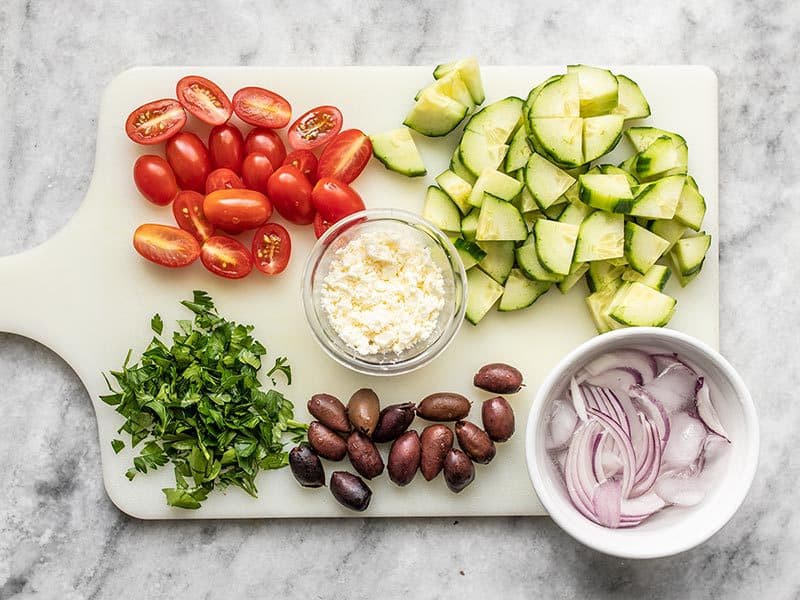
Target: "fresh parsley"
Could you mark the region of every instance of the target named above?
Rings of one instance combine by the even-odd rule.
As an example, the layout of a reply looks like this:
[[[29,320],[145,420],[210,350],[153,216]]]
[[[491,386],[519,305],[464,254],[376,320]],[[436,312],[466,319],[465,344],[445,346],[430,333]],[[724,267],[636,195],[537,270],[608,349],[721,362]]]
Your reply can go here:
[[[258,495],[255,480],[260,470],[282,468],[288,464],[288,454],[284,450],[284,436],[296,443],[305,439],[307,426],[294,419],[292,403],[275,389],[264,390],[257,377],[267,349],[251,335],[253,328],[220,318],[210,296],[202,291],[194,291],[193,300],[181,303],[195,314],[193,320],[180,320],[170,345],[161,339],[163,323],[158,313],[151,319],[151,328],[156,333],[137,364],[132,364],[130,351],[120,371],[110,371],[119,391],[106,378],[111,394],[100,397],[126,419],[118,431],[128,433],[132,448],[144,444],[125,475],[131,480],[138,474],[157,469],[171,462],[174,468],[175,487],[163,489],[168,506],[197,509],[215,487],[238,486],[254,497]],[[291,385],[291,369],[285,357],[278,357],[266,374],[275,386],[275,374],[282,373]],[[118,453],[125,446],[121,440],[112,440],[112,448]]]

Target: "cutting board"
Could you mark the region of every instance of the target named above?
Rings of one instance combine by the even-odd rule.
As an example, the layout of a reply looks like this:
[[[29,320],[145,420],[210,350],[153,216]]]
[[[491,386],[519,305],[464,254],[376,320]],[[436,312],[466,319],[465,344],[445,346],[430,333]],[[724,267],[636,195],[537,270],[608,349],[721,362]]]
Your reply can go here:
[[[114,79],[105,91],[100,109],[94,173],[86,197],[73,219],[49,241],[22,254],[0,258],[0,330],[27,336],[51,348],[73,367],[88,391],[96,413],[104,483],[111,500],[125,513],[141,518],[325,517],[355,515],[336,503],[327,489],[307,490],[296,484],[288,470],[263,473],[258,479],[259,496],[256,500],[237,489],[213,493],[200,510],[190,511],[166,507],[161,488],[172,486],[172,469],[140,476],[130,483],[124,476],[133,456],[127,448],[116,456],[110,444],[123,420],[97,397],[106,392],[101,372],[119,368],[129,348],[136,354],[148,344],[150,316],[160,312],[168,331],[176,319],[190,316],[178,303],[197,289],[209,291],[224,316],[255,325],[255,335],[268,347],[268,360],[285,355],[291,362],[295,382],[283,391],[294,401],[299,419],[308,419],[305,403],[314,392],[330,392],[346,401],[356,388],[374,387],[384,404],[418,400],[431,392],[447,390],[463,393],[474,401],[471,417],[480,423],[480,402],[488,396],[471,386],[472,375],[484,363],[502,361],[515,365],[523,371],[528,386],[511,400],[517,416],[517,434],[500,446],[492,464],[477,467],[476,482],[457,496],[447,490],[441,477],[427,483],[420,475],[409,487],[397,488],[384,476],[370,483],[375,495],[365,516],[544,515],[527,475],[524,450],[526,414],[540,381],[565,353],[595,334],[583,301],[586,290],[583,281],[566,297],[554,289],[528,310],[505,314],[492,313],[477,328],[465,323],[453,344],[432,364],[411,374],[388,379],[354,374],[328,358],[314,341],[301,311],[300,282],[304,261],[315,239],[310,227],[289,226],[293,239],[293,260],[282,276],[269,278],[255,272],[241,282],[216,278],[197,263],[183,270],[168,270],[142,260],[130,244],[134,229],[143,222],[172,223],[171,209],[150,205],[136,192],[131,168],[138,155],[164,149],[136,146],[124,135],[123,122],[131,110],[148,100],[173,96],[177,79],[191,72],[209,77],[230,93],[242,86],[257,85],[276,90],[290,100],[297,114],[322,103],[340,106],[346,126],[376,132],[398,127],[417,90],[431,81],[431,67],[273,68],[227,68],[161,67],[130,69]],[[718,347],[718,202],[717,79],[711,70],[698,66],[614,67],[639,82],[651,105],[653,116],[645,122],[682,133],[689,145],[690,167],[709,205],[704,227],[715,237],[701,276],[684,290],[673,280],[665,291],[678,297],[678,310],[670,325]],[[425,189],[446,166],[457,138],[427,139],[415,135],[429,171],[426,178],[410,179],[387,171],[375,160],[354,184],[368,207],[398,207],[420,212]],[[485,67],[483,73],[488,102],[512,95],[524,97],[532,86],[564,67]],[[632,152],[624,141],[612,157],[614,163]],[[188,127],[205,138],[209,129],[194,122]]]

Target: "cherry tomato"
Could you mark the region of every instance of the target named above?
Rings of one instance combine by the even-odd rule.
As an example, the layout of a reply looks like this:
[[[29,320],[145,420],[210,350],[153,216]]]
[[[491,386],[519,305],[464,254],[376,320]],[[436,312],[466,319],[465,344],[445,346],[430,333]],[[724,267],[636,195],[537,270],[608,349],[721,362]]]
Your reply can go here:
[[[267,194],[267,183],[273,172],[273,168],[272,164],[266,155],[256,152],[247,155],[242,164],[242,178],[247,188],[258,191]]]
[[[295,150],[287,155],[282,164],[285,165],[291,165],[299,169],[306,177],[312,185],[316,182],[317,160],[316,156],[309,150]]]
[[[288,231],[281,225],[274,223],[268,223],[256,231],[252,244],[252,253],[257,269],[268,275],[274,275],[284,271],[289,261],[291,253],[291,241]]]
[[[203,205],[203,211],[208,221],[229,233],[236,234],[248,229],[254,229],[261,226],[271,217],[273,209],[271,201],[263,194],[253,190],[235,189],[225,189],[212,192],[205,197]]]
[[[285,145],[277,133],[271,130],[262,128],[257,128],[250,131],[245,140],[245,155],[256,152],[266,155],[275,169],[282,165],[286,155]]]
[[[212,191],[227,189],[244,189],[245,186],[241,178],[233,170],[226,168],[219,168],[211,172],[206,179],[205,188],[205,193],[209,195]]]
[[[315,215],[313,222],[313,227],[316,238],[319,239],[334,223],[328,221],[324,219],[321,213],[317,212]]]
[[[279,167],[270,177],[267,184],[267,194],[274,205],[279,214],[291,222],[302,225],[312,223],[314,215],[314,209],[311,199],[312,186],[299,169],[290,165]]]
[[[134,181],[138,190],[148,201],[160,206],[168,205],[178,191],[176,179],[171,167],[165,159],[155,155],[142,155],[135,161],[133,172]]]
[[[197,192],[189,190],[177,192],[172,205],[173,214],[178,225],[182,229],[190,233],[201,243],[214,234],[215,230],[214,226],[208,221],[203,212],[203,208],[204,196]]]
[[[180,189],[189,189],[200,192],[204,192],[206,179],[211,170],[211,164],[207,150],[201,139],[193,133],[181,132],[167,141],[166,148],[166,157],[175,174]]]
[[[201,261],[208,270],[219,276],[231,279],[237,279],[245,277],[253,270],[253,259],[249,250],[237,240],[224,236],[217,235],[209,238],[203,243],[201,253]]]
[[[349,183],[356,179],[365,167],[372,154],[372,145],[370,139],[361,130],[351,129],[340,133],[325,147],[319,159],[317,174],[318,178],[329,177],[337,179],[345,183]]]
[[[291,118],[291,106],[287,100],[275,93],[260,87],[246,87],[237,91],[233,97],[233,110],[240,119],[251,125],[273,129],[283,128],[288,124]]]
[[[245,154],[243,137],[238,128],[226,122],[226,124],[215,126],[210,132],[208,142],[208,147],[211,161],[214,168],[227,168],[232,170],[237,173],[241,173],[241,164]]]
[[[354,189],[348,185],[332,178],[321,178],[314,187],[311,196],[314,207],[324,220],[332,224],[351,214],[366,209],[362,199]]]
[[[184,77],[178,81],[176,88],[177,97],[182,106],[191,114],[208,125],[219,125],[228,121],[232,112],[231,102],[225,93],[213,82],[203,77],[194,75]]]
[[[180,228],[157,224],[142,224],[135,230],[133,241],[134,247],[141,256],[157,264],[171,268],[187,266],[196,260],[200,254],[200,243],[189,233]]]
[[[340,132],[342,125],[342,115],[338,108],[327,105],[314,108],[305,113],[292,123],[288,131],[288,142],[295,149],[304,149],[309,150],[324,145]]]
[[[174,136],[183,129],[187,118],[185,111],[178,101],[171,99],[162,99],[150,102],[135,109],[128,117],[125,124],[126,133],[131,140],[137,143],[147,145],[156,144]]]

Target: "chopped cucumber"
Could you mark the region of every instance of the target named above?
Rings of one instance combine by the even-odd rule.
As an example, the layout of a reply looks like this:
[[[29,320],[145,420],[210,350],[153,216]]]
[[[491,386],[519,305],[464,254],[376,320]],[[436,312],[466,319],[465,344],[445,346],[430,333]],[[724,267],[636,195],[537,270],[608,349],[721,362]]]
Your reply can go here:
[[[611,174],[624,175],[628,181],[629,184],[632,188],[639,185],[639,181],[630,173],[619,167],[609,164],[604,165],[600,165],[599,167],[601,174]]]
[[[480,268],[496,281],[501,284],[504,284],[514,264],[515,253],[514,252],[514,243],[510,241],[495,241],[493,242],[481,242],[480,247],[486,252],[486,256],[479,261]]]
[[[589,264],[589,268],[586,274],[586,280],[588,288],[592,292],[596,292],[604,288],[607,284],[620,278],[626,270],[626,266],[619,266],[613,265],[609,260],[604,261],[594,261]]]
[[[583,151],[583,161],[587,163],[595,160],[613,150],[621,138],[624,119],[618,115],[602,115],[583,119],[582,147]]]
[[[532,151],[527,139],[527,132],[525,127],[519,127],[511,139],[508,151],[505,158],[504,170],[507,174],[525,167],[532,153]]]
[[[466,85],[474,103],[478,105],[484,103],[485,97],[479,66],[477,59],[473,58],[469,58],[449,63],[437,65],[434,70],[433,75],[435,79],[439,79],[453,71],[457,71]]]
[[[676,242],[683,236],[687,229],[685,225],[675,220],[658,220],[650,221],[647,227],[650,231],[669,242],[669,245],[665,251],[665,254],[670,251]]]
[[[579,175],[587,173],[590,169],[590,163],[586,163],[575,167],[566,168],[564,169],[568,174],[577,179]],[[577,187],[576,190],[577,193]]]
[[[635,196],[632,207],[629,211],[629,215],[656,219],[672,219],[674,215],[685,184],[685,176],[679,175],[674,175],[649,183],[643,184],[634,189]]]
[[[676,303],[675,299],[639,282],[629,282],[627,290],[610,313],[611,317],[623,325],[634,326],[665,326],[674,313]]]
[[[544,210],[553,204],[575,183],[575,179],[543,157],[537,154],[532,154],[525,168],[525,180],[527,188],[540,208]]]
[[[456,146],[450,162],[450,170],[462,179],[473,186],[476,180],[476,176],[464,166],[460,156],[460,146]]]
[[[560,216],[565,208],[565,203],[561,203],[555,204],[547,208],[543,212],[546,217],[551,220],[559,220]]]
[[[578,226],[554,221],[539,220],[534,224],[535,246],[540,262],[550,272],[566,276],[569,272],[572,264],[579,228]]]
[[[671,252],[680,275],[686,277],[693,275],[700,271],[711,243],[711,236],[702,232],[701,235],[684,238],[677,241]]]
[[[462,214],[466,214],[473,208],[468,202],[468,198],[473,186],[460,177],[451,170],[447,170],[436,177],[435,180],[439,186],[450,198],[456,205]]]
[[[424,90],[402,124],[430,137],[440,137],[448,134],[458,126],[467,114],[469,107],[456,101],[451,98],[433,90]]]
[[[559,74],[550,77],[538,85],[531,89],[527,97],[523,106],[523,118],[528,120],[531,116],[531,110],[532,106],[542,88],[553,81],[560,79],[563,75]]]
[[[671,269],[665,265],[655,264],[643,275],[632,269],[626,269],[622,276],[623,281],[637,281],[658,291],[663,291],[664,288],[671,275]]]
[[[631,189],[625,176],[616,174],[589,173],[579,176],[581,201],[595,208],[610,212],[625,213],[629,212],[634,201]]]
[[[487,169],[481,173],[472,189],[467,202],[474,207],[482,207],[483,199],[485,194],[490,194],[507,201],[511,201],[518,195],[524,185],[513,177],[497,171]]]
[[[706,206],[704,198],[700,193],[696,183],[693,177],[687,175],[685,185],[683,186],[681,194],[674,213],[674,219],[680,222],[694,230],[699,231],[706,212]]]
[[[580,225],[589,214],[593,213],[593,209],[579,200],[577,200],[568,204],[558,218],[560,222],[573,224],[574,225]]]
[[[523,216],[529,213],[539,211],[539,207],[526,185],[524,185],[518,197],[513,201]]]
[[[544,267],[539,260],[535,244],[535,237],[532,233],[526,240],[524,244],[520,246],[516,249],[516,260],[517,264],[527,277],[535,280],[549,282],[558,282],[564,280],[564,275],[558,275],[551,272]]]
[[[613,111],[618,106],[618,82],[615,76],[609,70],[583,65],[569,65],[566,72],[578,75],[578,81],[580,104],[580,117],[590,117],[598,115],[605,115]]]
[[[617,114],[623,116],[626,120],[649,117],[651,113],[650,107],[637,83],[623,75],[615,75],[618,82],[618,105],[613,109],[612,114]]]
[[[476,237],[478,218],[479,210],[474,209],[464,217],[461,220],[460,230],[463,237],[469,241],[475,241]]]
[[[618,168],[627,173],[633,177],[636,178],[635,168],[638,155],[633,155],[618,165]]]
[[[611,305],[618,291],[622,287],[623,283],[619,278],[608,281],[604,287],[594,292],[585,298],[587,306],[598,333],[604,333],[622,327],[619,323],[610,318],[609,311]]]
[[[576,167],[582,165],[586,162],[583,157],[583,119],[576,117],[562,117],[560,118],[534,118],[531,122],[531,130],[538,144],[543,148],[544,152],[562,165],[570,167]]]
[[[466,125],[465,129],[483,136],[492,144],[507,144],[522,122],[522,113],[523,99],[511,96],[488,105],[472,116]]]
[[[409,129],[404,127],[370,136],[374,156],[388,169],[410,177],[424,176],[427,172],[422,158],[410,133]]]
[[[624,253],[624,215],[616,214],[598,210],[589,215],[581,223],[576,245],[574,261],[581,262],[604,260],[621,257]]]
[[[675,141],[679,144],[686,144],[686,140],[681,136],[675,133],[654,127],[644,126],[638,127],[630,127],[624,133],[634,147],[638,154],[648,148],[654,141],[660,137],[667,137]]]
[[[465,105],[471,110],[475,104],[462,78],[461,74],[457,71],[451,71],[440,78],[419,92],[415,100],[427,90],[430,89],[449,97],[458,102]]]
[[[553,117],[579,117],[581,107],[579,81],[578,74],[567,74],[559,77],[542,86],[538,93],[531,103],[529,116],[534,119]]]
[[[571,203],[580,202],[580,186],[576,178],[575,182],[566,190],[562,196],[555,204],[562,202]],[[573,177],[577,177],[580,175],[574,176],[565,170],[569,175]]]
[[[479,176],[484,170],[496,170],[502,162],[509,147],[504,143],[495,143],[478,133],[466,129],[459,145],[459,153],[461,161],[465,168],[475,177]]]
[[[506,312],[518,310],[526,308],[530,306],[540,297],[549,290],[552,284],[548,282],[536,281],[528,278],[518,269],[512,269],[506,282],[502,296],[499,303],[498,310],[502,312]]]
[[[461,215],[459,210],[455,203],[450,199],[448,195],[436,186],[429,186],[427,190],[422,216],[443,231],[458,233],[461,229]]]
[[[467,271],[467,299],[465,316],[468,321],[474,325],[478,324],[491,309],[492,307],[503,294],[504,290],[500,284],[478,268]]]
[[[687,145],[665,136],[661,136],[644,150],[638,154],[635,165],[636,176],[638,180],[644,182],[656,180],[670,175],[683,174],[687,173],[688,157]]]
[[[589,268],[589,263],[576,262],[571,266],[569,274],[561,281],[557,285],[562,295],[567,293],[582,279]]]
[[[523,218],[528,228],[529,232],[533,229],[535,222],[540,219],[545,218],[541,212],[537,210],[532,211],[523,213]]]
[[[457,237],[452,241],[464,265],[465,270],[469,270],[485,257],[486,252],[473,242],[468,241],[461,237]]]
[[[527,237],[528,233],[525,223],[519,211],[509,202],[487,193],[484,197],[478,220],[476,236],[477,241],[522,241]]]
[[[625,223],[624,240],[624,254],[631,268],[641,274],[645,274],[663,254],[669,245],[669,241],[630,221]]]

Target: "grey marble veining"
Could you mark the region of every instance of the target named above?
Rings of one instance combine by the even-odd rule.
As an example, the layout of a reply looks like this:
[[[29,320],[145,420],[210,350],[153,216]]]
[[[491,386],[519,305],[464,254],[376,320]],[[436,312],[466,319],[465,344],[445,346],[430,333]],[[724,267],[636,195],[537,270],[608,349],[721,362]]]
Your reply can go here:
[[[792,1],[636,3],[530,2],[318,2],[287,1],[145,2],[76,0],[65,2],[5,0],[0,9],[0,255],[16,253],[43,242],[64,225],[82,201],[92,170],[97,109],[103,88],[117,72],[137,64],[262,65],[429,64],[473,53],[485,64],[680,63],[708,64],[720,78],[721,348],[750,385],[762,419],[762,460],[752,492],[734,519],[705,545],[673,558],[640,562],[620,561],[582,548],[546,518],[443,520],[374,520],[187,522],[140,522],[117,512],[103,491],[94,419],[85,390],[69,367],[49,350],[20,336],[0,335],[0,598],[218,598],[222,597],[409,598],[797,598],[800,594],[800,514],[796,489],[800,468],[796,449],[800,424],[796,339],[800,326],[797,295],[800,213],[796,134],[798,130],[800,7]]]

